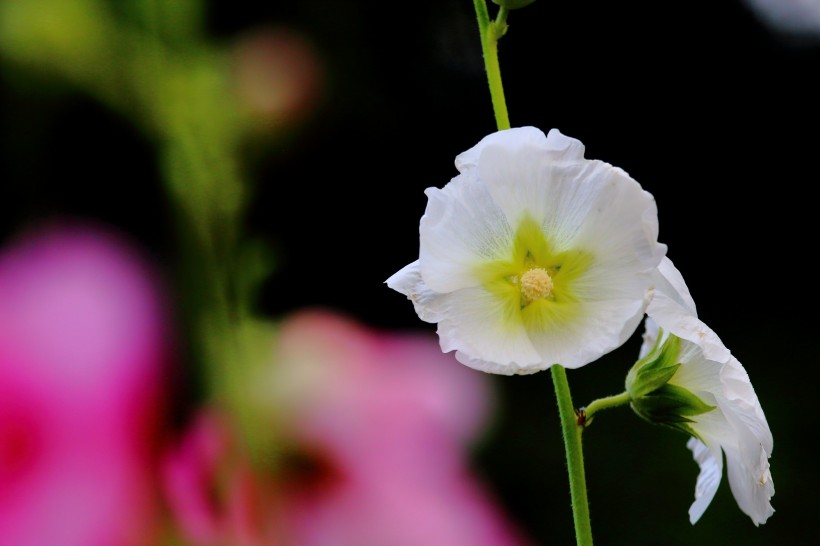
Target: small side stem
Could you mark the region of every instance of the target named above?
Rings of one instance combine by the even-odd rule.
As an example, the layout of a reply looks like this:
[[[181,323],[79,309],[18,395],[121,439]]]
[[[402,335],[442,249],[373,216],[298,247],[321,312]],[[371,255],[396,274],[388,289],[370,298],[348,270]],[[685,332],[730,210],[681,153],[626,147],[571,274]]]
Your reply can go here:
[[[623,392],[623,393],[602,398],[594,401],[582,410],[584,411],[586,424],[590,423],[595,413],[605,409],[616,407],[627,404],[631,401],[631,395],[627,392]]]
[[[582,444],[582,436],[583,426],[578,423],[573,405],[565,369],[559,365],[554,365],[550,368],[554,385],[558,406],[566,454],[570,486],[571,498],[577,546],[589,546],[593,544],[585,478]]]

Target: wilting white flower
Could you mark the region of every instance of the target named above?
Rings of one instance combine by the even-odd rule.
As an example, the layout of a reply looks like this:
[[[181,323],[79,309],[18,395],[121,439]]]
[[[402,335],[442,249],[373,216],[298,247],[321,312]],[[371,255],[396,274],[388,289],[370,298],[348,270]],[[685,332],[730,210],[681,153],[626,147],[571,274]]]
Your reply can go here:
[[[583,366],[624,343],[641,323],[653,285],[654,272],[667,250],[658,240],[657,208],[653,197],[624,171],[602,161],[584,159],[584,144],[553,129],[547,135],[532,126],[495,132],[456,158],[457,175],[441,189],[427,188],[428,205],[420,223],[420,257],[389,278],[386,285],[409,297],[422,321],[437,323],[441,347],[445,352],[456,351],[457,360],[476,369],[499,374],[528,374],[559,364],[571,369]]]
[[[713,499],[722,477],[725,452],[729,485],[740,508],[757,525],[764,523],[774,512],[770,502],[774,489],[769,463],[773,445],[772,433],[746,371],[713,331],[696,317],[694,304],[679,272],[666,257],[659,269],[660,278],[653,298],[647,309],[646,331],[641,352],[642,359],[653,350],[676,368],[668,382],[672,388],[687,392],[712,408],[706,411],[701,410],[684,415],[684,420],[672,425],[693,433],[687,444],[700,468],[695,490],[695,500],[689,510],[691,524],[697,522]],[[640,413],[640,402],[632,406]]]

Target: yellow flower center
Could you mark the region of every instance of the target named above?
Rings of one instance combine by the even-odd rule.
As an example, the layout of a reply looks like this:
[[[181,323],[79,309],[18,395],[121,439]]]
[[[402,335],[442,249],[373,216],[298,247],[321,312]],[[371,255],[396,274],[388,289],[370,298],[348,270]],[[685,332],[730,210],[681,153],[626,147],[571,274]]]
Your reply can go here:
[[[521,276],[520,281],[520,290],[524,300],[528,304],[533,301],[546,298],[552,294],[553,286],[553,281],[546,269],[538,267],[530,269]]]

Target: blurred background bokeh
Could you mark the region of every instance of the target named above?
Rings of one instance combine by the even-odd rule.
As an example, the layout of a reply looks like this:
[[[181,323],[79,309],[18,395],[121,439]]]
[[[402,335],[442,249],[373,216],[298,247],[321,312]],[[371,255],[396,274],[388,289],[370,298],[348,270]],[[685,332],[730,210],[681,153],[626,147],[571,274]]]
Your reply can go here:
[[[419,321],[408,300],[384,286],[384,280],[416,257],[425,187],[445,185],[456,173],[453,158],[495,129],[472,0],[409,3],[357,0],[278,2],[207,0],[0,0],[0,546],[513,546],[575,543],[563,448],[550,375],[501,378],[470,370],[439,351],[434,326]],[[692,527],[687,515],[698,470],[681,434],[648,425],[624,408],[601,415],[583,437],[593,533],[599,545],[815,545],[818,479],[813,448],[817,385],[814,203],[820,124],[820,1],[570,2],[538,1],[511,16],[499,53],[511,123],[558,130],[585,143],[587,157],[619,165],[656,197],[662,239],[688,284],[700,314],[746,367],[773,432],[774,516],[758,528],[737,508],[726,479],[702,519]],[[577,406],[619,391],[641,343],[637,336],[601,361],[567,373]]]

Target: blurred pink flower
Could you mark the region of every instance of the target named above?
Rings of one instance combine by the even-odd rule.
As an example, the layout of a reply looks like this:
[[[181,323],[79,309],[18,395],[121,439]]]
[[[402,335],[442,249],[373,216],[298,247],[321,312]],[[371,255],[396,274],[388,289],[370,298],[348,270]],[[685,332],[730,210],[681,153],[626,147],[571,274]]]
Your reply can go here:
[[[58,225],[22,236],[0,253],[0,544],[15,546],[143,546],[154,543],[156,497],[151,465],[162,404],[162,377],[169,354],[159,292],[153,276],[136,252],[111,232],[86,226]]]
[[[200,417],[176,452],[168,460],[170,493],[178,515],[197,546],[233,540],[232,544],[318,546],[414,546],[432,544],[439,546],[518,546],[528,543],[470,468],[469,447],[486,426],[492,403],[487,376],[454,363],[451,356],[442,353],[434,336],[373,330],[337,313],[306,309],[287,318],[279,327],[273,359],[264,381],[257,377],[246,393],[252,411],[269,413],[258,418],[278,423],[263,430],[276,430],[276,451],[253,459],[272,462],[267,469],[253,465],[232,446],[230,425],[209,410]],[[256,511],[248,520],[262,521],[282,534],[274,535],[269,529],[251,533],[258,542],[238,540],[229,513],[242,503]],[[228,494],[231,482],[251,472],[255,493]],[[206,497],[214,486],[224,494],[218,503]],[[249,497],[258,500],[267,494],[262,507],[248,502]],[[233,478],[224,479],[225,466],[232,468]]]
[[[273,546],[279,543],[275,538],[277,520],[273,508],[272,496],[275,487],[250,469],[249,458],[238,443],[226,415],[216,408],[207,408],[199,413],[178,444],[166,454],[162,468],[168,503],[175,518],[178,533],[190,544],[196,546]]]
[[[282,328],[276,365],[298,374],[312,368],[316,384],[293,408],[291,433],[307,454],[320,454],[320,467],[332,467],[319,474],[324,478],[312,487],[298,480],[283,491],[285,519],[299,546],[413,546],[426,543],[444,546],[513,546],[526,542],[470,468],[469,447],[487,425],[492,401],[488,376],[456,364],[452,355],[443,354],[434,335],[373,330],[340,315],[319,311],[306,311],[292,317]]]

